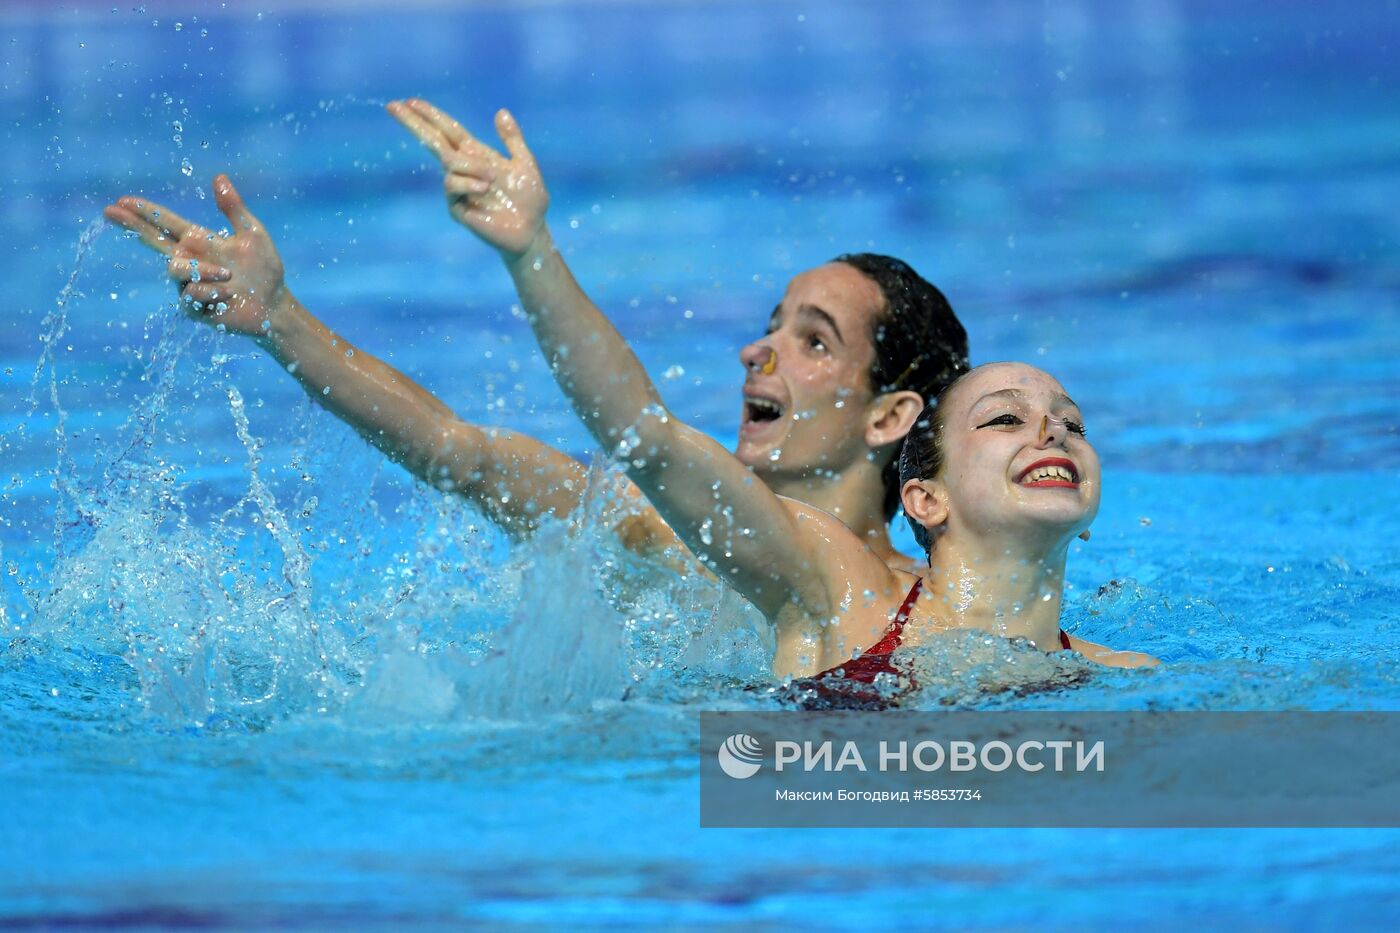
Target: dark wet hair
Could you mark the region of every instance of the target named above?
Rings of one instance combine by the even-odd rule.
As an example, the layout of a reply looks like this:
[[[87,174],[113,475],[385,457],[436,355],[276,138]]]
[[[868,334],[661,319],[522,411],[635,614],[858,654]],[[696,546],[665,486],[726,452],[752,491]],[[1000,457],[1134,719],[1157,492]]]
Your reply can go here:
[[[959,375],[928,403],[906,436],[897,463],[899,488],[912,479],[929,479],[937,477],[943,469],[945,452],[944,443],[947,416],[945,404],[955,387],[967,373]],[[928,530],[913,517],[906,513],[906,518],[920,547],[930,556],[932,548],[932,538]]]
[[[886,302],[883,310],[872,319],[871,337],[876,357],[870,371],[871,389],[877,394],[905,390],[918,392],[928,404],[969,367],[967,334],[943,293],[902,260],[873,252],[839,255],[834,261],[849,265],[877,284]],[[892,519],[900,504],[900,458],[892,458],[881,473],[885,488],[883,507],[886,520]]]

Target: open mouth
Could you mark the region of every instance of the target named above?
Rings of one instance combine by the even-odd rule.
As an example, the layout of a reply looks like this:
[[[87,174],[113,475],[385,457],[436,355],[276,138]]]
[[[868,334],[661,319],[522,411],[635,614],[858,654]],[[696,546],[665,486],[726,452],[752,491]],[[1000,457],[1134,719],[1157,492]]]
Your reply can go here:
[[[746,396],[744,400],[744,414],[743,418],[745,425],[754,424],[763,424],[777,421],[782,417],[783,409],[781,405],[771,400],[754,396]]]
[[[1019,485],[1035,488],[1067,488],[1074,489],[1078,487],[1079,479],[1076,467],[1071,461],[1061,458],[1047,458],[1035,462],[1022,471],[1016,479]]]

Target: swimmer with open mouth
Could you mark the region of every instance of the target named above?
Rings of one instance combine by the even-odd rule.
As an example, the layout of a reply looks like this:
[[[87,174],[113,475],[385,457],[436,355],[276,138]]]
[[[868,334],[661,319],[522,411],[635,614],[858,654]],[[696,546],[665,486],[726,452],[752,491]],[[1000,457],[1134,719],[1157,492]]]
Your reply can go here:
[[[515,123],[502,110],[496,121],[511,157],[502,157],[437,111],[414,105],[396,115],[443,159],[451,210],[473,233],[500,252],[542,350],[574,408],[604,449],[615,450],[618,436],[636,440],[618,455],[629,476],[692,552],[764,614],[776,631],[775,676],[818,675],[880,642],[900,614],[906,642],[932,632],[966,627],[1029,640],[1049,651],[1072,647],[1103,663],[1130,666],[1154,663],[1147,656],[1110,650],[1062,635],[1058,624],[1068,546],[1092,522],[1099,503],[1098,457],[1084,435],[1077,408],[1051,376],[1025,364],[992,364],[962,376],[908,428],[909,400],[892,391],[849,412],[831,377],[868,360],[846,351],[855,337],[816,295],[822,289],[795,278],[764,339],[746,348],[744,423],[735,455],[667,411],[654,385],[626,343],[569,272],[540,214],[527,226],[507,205],[520,189],[544,200],[533,159]],[[821,437],[826,454],[880,439],[889,445],[902,435],[914,467],[899,479],[903,507],[927,551],[927,569],[915,573],[878,555],[833,512],[779,494],[754,478],[743,452],[762,446],[780,472],[790,444],[802,441],[805,399],[824,398],[851,423],[847,434]],[[855,278],[822,286],[860,288]],[[936,349],[912,343],[911,355]]]

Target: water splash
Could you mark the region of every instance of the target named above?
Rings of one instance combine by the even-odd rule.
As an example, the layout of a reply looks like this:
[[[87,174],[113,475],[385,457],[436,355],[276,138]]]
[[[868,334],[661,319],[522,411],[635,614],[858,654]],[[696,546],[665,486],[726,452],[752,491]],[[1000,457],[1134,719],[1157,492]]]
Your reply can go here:
[[[650,754],[641,723],[693,708],[774,706],[776,699],[750,687],[770,682],[771,633],[753,611],[699,570],[662,572],[623,549],[613,529],[638,507],[617,470],[596,465],[588,474],[584,509],[572,524],[546,525],[532,542],[511,548],[472,508],[421,486],[413,487],[309,401],[287,418],[264,421],[249,372],[266,361],[230,359],[228,338],[194,326],[166,306],[148,316],[135,379],[101,381],[99,396],[80,399],[82,418],[101,406],[125,418],[105,440],[72,426],[70,393],[87,387],[61,376],[68,359],[58,350],[83,313],[80,273],[104,226],[99,221],[81,234],[71,274],[44,322],[23,428],[53,420],[47,447],[56,498],[35,499],[53,507],[53,543],[38,557],[0,554],[24,594],[23,606],[0,606],[0,709],[127,733],[180,727],[205,732],[307,736],[362,751],[353,736],[388,730],[387,750],[404,750],[435,730],[530,730],[575,735],[579,754],[598,752],[597,721],[623,719],[638,726],[618,753]],[[1257,660],[1262,634],[1203,598],[1173,599],[1129,581],[1069,606],[1065,627],[1093,639],[1160,654],[1181,667],[1147,674],[1106,672],[1079,660],[968,634],[915,654],[923,690],[914,705],[933,707],[1190,705],[1266,706],[1284,696],[1301,705],[1363,675],[1353,667],[1323,666],[1282,691],[1243,668],[1227,691],[1209,662]],[[1376,585],[1341,568],[1313,568],[1353,587],[1354,600],[1378,600]],[[1393,674],[1365,672],[1366,691],[1394,690]],[[708,532],[723,545],[734,532],[731,521]]]
[[[268,443],[255,426],[251,404],[232,379],[224,338],[192,326],[165,307],[151,329],[135,396],[108,395],[130,412],[112,440],[72,456],[70,433],[61,430],[54,444],[62,500],[55,525],[53,565],[25,623],[0,654],[0,665],[28,672],[27,694],[67,719],[75,692],[102,698],[100,719],[129,728],[132,707],[170,725],[247,730],[329,716],[353,728],[418,728],[441,722],[526,722],[674,691],[673,671],[703,671],[705,660],[734,652],[697,650],[718,590],[683,576],[666,586],[621,547],[611,528],[636,508],[618,473],[599,466],[590,471],[582,516],[571,525],[546,526],[531,543],[502,558],[500,540],[471,509],[420,486],[386,515],[374,491],[393,487],[370,452],[356,454],[374,465],[367,478],[345,468],[346,454],[306,438],[337,429],[326,415],[305,407],[292,426],[290,464],[301,482],[289,484],[267,465]],[[224,478],[212,490],[192,424],[207,417],[211,398],[222,398],[243,463],[222,456]],[[51,408],[66,418],[53,342],[62,337],[76,273],[56,314],[45,321],[50,338],[33,384],[47,373]],[[235,481],[243,491],[211,511]],[[340,486],[322,488],[317,471]]]

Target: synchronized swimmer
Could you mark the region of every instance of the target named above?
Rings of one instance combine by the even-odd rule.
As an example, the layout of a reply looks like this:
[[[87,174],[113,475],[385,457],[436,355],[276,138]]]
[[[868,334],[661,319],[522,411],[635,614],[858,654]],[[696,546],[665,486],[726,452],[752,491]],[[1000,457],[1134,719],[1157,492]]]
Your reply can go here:
[[[1144,654],[1115,651],[1062,633],[1058,623],[1068,544],[1094,520],[1100,493],[1099,464],[1077,408],[1054,378],[1032,367],[1005,362],[968,371],[966,334],[941,292],[897,259],[871,254],[846,255],[794,277],[763,333],[739,354],[746,374],[738,445],[733,453],[674,417],[624,340],[580,288],[555,247],[545,219],[549,194],[518,126],[505,110],[495,120],[508,154],[494,151],[424,100],[390,103],[389,112],[440,157],[451,216],[500,253],[551,369],[591,433],[626,467],[635,506],[612,527],[624,545],[669,572],[695,573],[698,561],[760,610],[776,633],[775,677],[869,677],[899,673],[882,657],[946,630],[972,628],[1027,639],[1047,650],[1073,649],[1102,664],[1132,667],[1156,662]],[[150,201],[124,196],[105,215],[166,257],[190,315],[253,339],[292,373],[312,398],[421,480],[467,498],[514,538],[529,537],[545,514],[568,520],[581,500],[586,468],[567,455],[520,433],[468,424],[413,380],[334,334],[291,294],[274,243],[226,176],[217,176],[213,194],[232,231],[219,236]],[[926,554],[917,561],[893,548],[887,525],[901,504]]]

